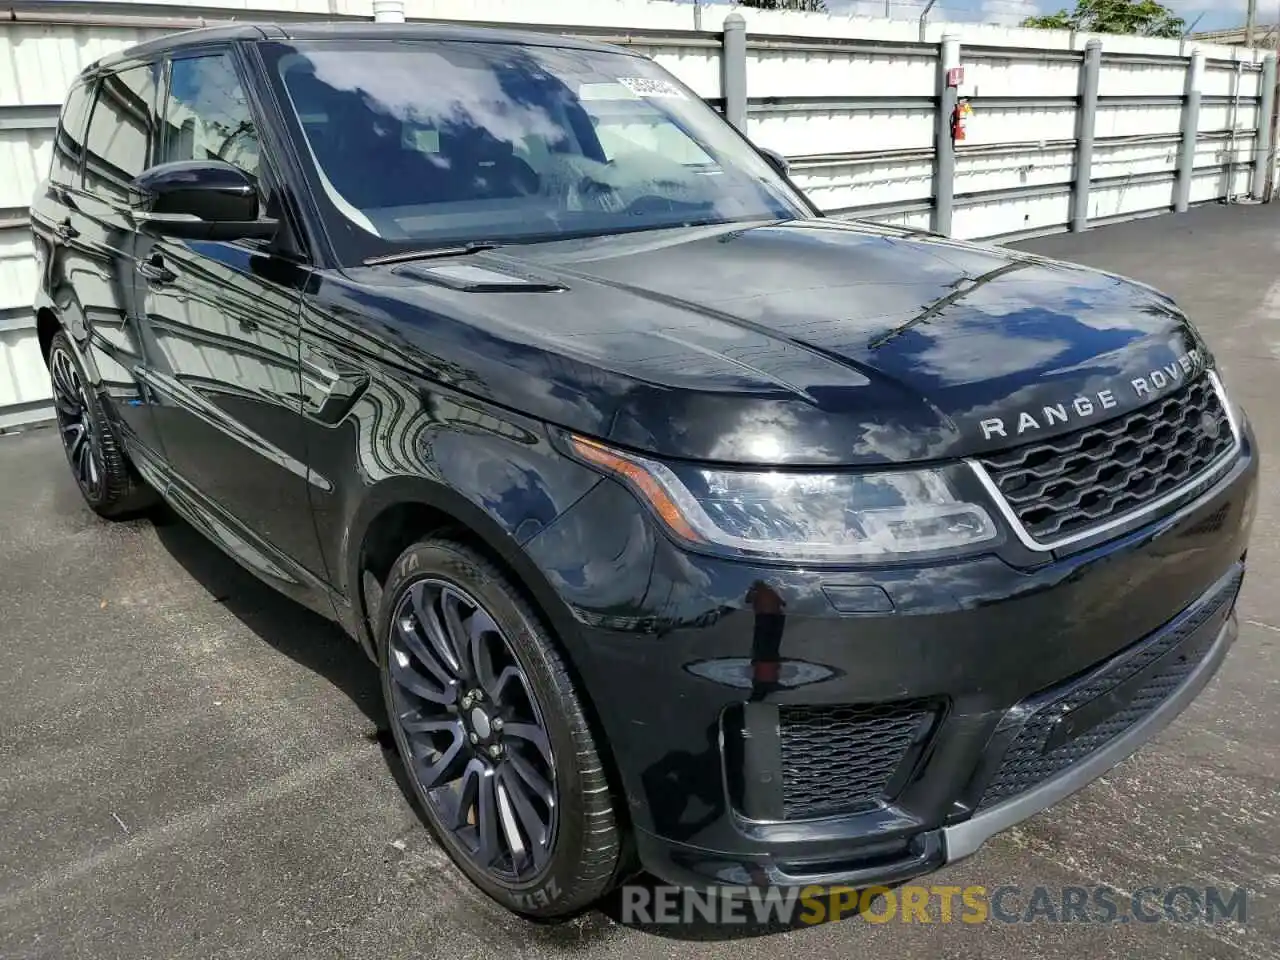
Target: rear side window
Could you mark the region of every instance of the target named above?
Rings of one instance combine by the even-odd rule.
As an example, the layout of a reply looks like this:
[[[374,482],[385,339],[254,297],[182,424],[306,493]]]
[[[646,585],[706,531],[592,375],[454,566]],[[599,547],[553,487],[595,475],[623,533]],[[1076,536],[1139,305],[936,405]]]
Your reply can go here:
[[[60,118],[54,143],[50,179],[53,183],[69,187],[78,187],[80,166],[83,156],[85,128],[90,106],[90,89],[78,81],[69,91]]]
[[[163,162],[193,160],[219,159],[231,163],[254,177],[259,173],[259,138],[244,91],[238,79],[231,57],[227,53],[218,55],[179,59],[172,61],[160,157]]]
[[[104,77],[99,84],[86,138],[85,189],[104,197],[125,199],[129,182],[147,168],[150,147],[156,132],[155,112],[156,94],[155,74],[152,65],[143,65]]]

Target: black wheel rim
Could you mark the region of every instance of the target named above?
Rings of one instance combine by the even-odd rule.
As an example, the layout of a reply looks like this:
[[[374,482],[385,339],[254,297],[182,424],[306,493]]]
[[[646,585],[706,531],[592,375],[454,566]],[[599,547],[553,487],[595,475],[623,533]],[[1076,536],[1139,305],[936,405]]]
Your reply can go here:
[[[412,775],[439,828],[450,834],[475,866],[503,882],[518,882],[539,875],[552,853],[558,816],[558,799],[553,756],[547,729],[528,678],[503,631],[479,603],[458,586],[425,579],[411,585],[399,601],[389,629],[388,660],[393,718]]]
[[[98,437],[88,410],[88,400],[82,380],[72,359],[62,348],[56,348],[51,352],[49,365],[57,420],[64,448],[78,483],[87,494],[97,497],[101,494],[103,477]]]

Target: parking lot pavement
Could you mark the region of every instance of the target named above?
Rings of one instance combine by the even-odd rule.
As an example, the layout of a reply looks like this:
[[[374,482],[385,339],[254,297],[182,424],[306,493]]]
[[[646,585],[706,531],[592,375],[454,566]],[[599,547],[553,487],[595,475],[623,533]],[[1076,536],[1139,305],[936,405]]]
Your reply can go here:
[[[1238,644],[1212,686],[1170,729],[1113,774],[929,881],[940,885],[1017,885],[1025,901],[1033,887],[1109,885],[1124,894],[1146,886],[1246,887],[1246,924],[878,924],[858,919],[777,933],[731,928],[651,929],[620,924],[615,902],[562,926],[537,926],[514,919],[473,891],[421,829],[377,737],[381,714],[375,672],[338,630],[259,585],[177,519],[104,524],[83,508],[51,431],[0,438],[0,958],[404,958],[611,957],[856,958],[1276,957],[1280,934],[1280,742],[1280,499],[1274,472],[1265,469]],[[1280,207],[1216,208],[1027,243],[1027,248],[1133,275],[1175,293],[1217,352],[1237,396],[1251,409],[1266,460],[1280,449]]]

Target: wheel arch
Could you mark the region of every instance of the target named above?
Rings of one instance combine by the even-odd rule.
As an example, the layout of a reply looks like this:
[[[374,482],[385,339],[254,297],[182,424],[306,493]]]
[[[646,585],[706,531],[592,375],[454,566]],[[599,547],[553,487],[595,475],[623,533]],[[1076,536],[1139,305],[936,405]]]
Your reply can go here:
[[[59,331],[65,333],[70,346],[75,352],[93,389],[100,393],[102,389],[102,379],[89,342],[89,328],[73,296],[68,303],[58,305],[56,310],[54,300],[42,293],[38,298],[35,312],[37,336],[42,358],[47,363],[52,340]]]
[[[53,337],[64,328],[61,322],[53,310],[47,306],[42,306],[36,309],[36,325],[38,341],[42,358],[47,365]]]
[[[381,589],[396,558],[412,543],[432,535],[450,536],[481,551],[518,586],[552,632],[567,661],[570,655],[560,637],[573,628],[573,618],[543,573],[523,551],[514,535],[485,511],[453,489],[423,478],[406,477],[386,480],[370,489],[347,527],[344,549],[343,573],[361,644],[372,657],[377,655],[372,633],[376,611],[370,609],[364,573],[372,573]]]

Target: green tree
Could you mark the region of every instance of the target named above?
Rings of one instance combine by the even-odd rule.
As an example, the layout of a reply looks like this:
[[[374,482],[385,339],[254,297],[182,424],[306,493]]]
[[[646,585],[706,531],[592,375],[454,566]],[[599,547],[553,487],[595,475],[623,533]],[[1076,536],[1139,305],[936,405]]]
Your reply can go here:
[[[741,6],[770,10],[790,10],[814,12],[826,12],[825,0],[739,0]]]
[[[1022,22],[1022,26],[1050,29],[1074,30],[1084,32],[1126,34],[1150,37],[1177,38],[1182,34],[1185,22],[1157,0],[1078,0],[1073,11],[1061,10],[1056,13],[1029,17]]]

